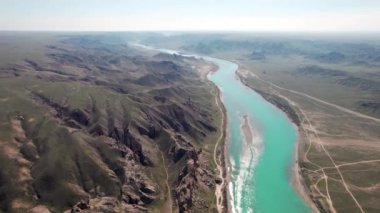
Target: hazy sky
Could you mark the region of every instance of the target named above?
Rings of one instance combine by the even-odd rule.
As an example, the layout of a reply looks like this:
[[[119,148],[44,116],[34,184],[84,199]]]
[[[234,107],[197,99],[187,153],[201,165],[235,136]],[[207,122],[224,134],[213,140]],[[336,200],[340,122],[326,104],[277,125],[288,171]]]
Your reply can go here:
[[[207,30],[226,31],[230,30],[239,31],[380,31],[380,0],[0,0],[0,30],[57,30],[112,31],[147,30]]]

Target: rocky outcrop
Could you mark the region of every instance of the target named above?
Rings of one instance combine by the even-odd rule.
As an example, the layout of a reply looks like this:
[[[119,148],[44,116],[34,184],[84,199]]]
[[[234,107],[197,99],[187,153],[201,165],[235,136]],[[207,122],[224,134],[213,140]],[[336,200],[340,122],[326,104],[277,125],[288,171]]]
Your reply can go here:
[[[184,137],[180,135],[174,135],[172,139],[173,140],[173,144],[169,151],[169,155],[174,163],[177,163],[181,161],[185,161],[185,164],[178,176],[175,182],[174,197],[177,203],[179,208],[179,212],[188,212],[192,210],[196,204],[199,209],[199,207],[201,202],[198,199],[196,193],[200,185],[204,185],[213,189],[214,185],[213,178],[213,174],[207,169],[205,164],[202,165],[200,158],[203,150],[198,150],[188,141]]]
[[[148,136],[151,139],[155,139],[159,134],[159,130],[153,125],[149,125],[148,128],[146,128],[142,126],[137,126],[138,132],[142,135]]]
[[[129,129],[125,129],[123,139],[123,143],[133,151],[138,158],[139,161],[142,165],[147,166],[153,166],[153,164],[151,160],[147,156],[144,152],[142,146],[140,142],[139,144],[139,139],[134,136],[133,133],[130,133]]]
[[[44,106],[50,107],[49,108],[49,109],[54,115],[57,118],[63,123],[64,123],[73,128],[81,128],[81,125],[85,127],[89,125],[89,113],[84,111],[85,110],[77,109],[72,109],[68,106],[67,105],[56,102],[51,98],[48,97],[41,93],[32,92],[35,101]]]
[[[91,208],[90,205],[89,200],[82,200],[75,205],[74,206],[71,210],[71,213],[79,212],[83,212],[81,211],[86,210]]]
[[[169,151],[169,155],[174,163],[176,163],[180,160],[185,157],[187,158],[191,158],[195,155],[193,153],[195,149],[194,149],[193,145],[189,142],[182,136],[178,134],[177,134],[172,137],[172,145]]]
[[[113,197],[100,197],[102,198],[97,198],[91,199],[87,201],[81,201],[77,204],[70,210],[65,211],[65,213],[74,213],[78,212],[85,213],[97,212],[112,213],[118,212],[133,213],[139,213],[148,212],[148,209],[137,205],[126,204],[119,201],[117,198]]]
[[[198,157],[196,153],[193,153],[193,158],[191,158],[187,161],[186,165],[182,170],[180,174],[177,179],[176,183],[175,194],[175,198],[179,207],[179,212],[187,212],[192,208],[194,204],[195,190],[197,190],[197,184],[198,180],[197,175],[197,169],[199,166],[198,161]]]

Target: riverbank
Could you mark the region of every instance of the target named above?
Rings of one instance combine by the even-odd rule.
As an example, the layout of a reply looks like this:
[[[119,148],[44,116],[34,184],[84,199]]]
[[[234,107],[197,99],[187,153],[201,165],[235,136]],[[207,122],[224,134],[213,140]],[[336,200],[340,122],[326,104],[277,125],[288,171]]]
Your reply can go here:
[[[299,195],[305,202],[313,212],[319,212],[315,204],[310,197],[308,192],[308,188],[305,184],[304,178],[301,173],[301,169],[299,165],[299,147],[301,142],[301,138],[302,132],[300,128],[301,122],[300,117],[295,110],[291,105],[288,99],[282,96],[275,94],[271,93],[271,94],[255,88],[247,83],[245,78],[237,71],[236,75],[242,83],[249,88],[253,90],[262,96],[266,100],[271,103],[284,112],[287,116],[290,122],[292,122],[296,128],[298,134],[296,143],[295,148],[293,161],[291,169],[291,176],[290,180],[292,185],[295,190]]]
[[[220,212],[218,209],[218,212],[222,213],[229,213],[231,209],[230,210],[229,202],[230,198],[228,193],[228,189],[229,177],[227,171],[227,163],[228,163],[226,158],[227,150],[227,112],[223,103],[222,98],[221,92],[219,88],[217,88],[217,98],[219,109],[221,110],[223,118],[222,121],[222,132],[221,130],[222,135],[221,137],[220,144],[216,145],[215,150],[217,150],[217,155],[220,163],[222,175],[222,183],[220,184],[221,188],[221,194],[218,195],[222,199],[220,203],[221,207]],[[217,198],[217,203],[218,201],[218,196]]]
[[[299,147],[302,139],[300,135],[302,134],[302,130],[297,126],[297,131],[298,135],[295,150],[294,159],[294,163],[291,169],[291,183],[293,186],[296,192],[303,198],[305,202],[314,213],[316,213],[320,212],[320,210],[316,205],[311,198],[309,190],[307,186],[306,185],[304,177],[302,176],[301,169],[298,162],[299,162]]]
[[[229,213],[230,211],[228,200],[229,197],[227,188],[229,180],[228,181],[227,168],[226,156],[227,148],[226,138],[227,132],[227,112],[223,103],[222,99],[222,95],[220,89],[212,81],[207,78],[208,75],[217,72],[220,68],[215,64],[209,63],[201,67],[200,72],[202,79],[206,79],[214,85],[216,93],[215,96],[215,100],[216,104],[220,111],[222,116],[221,123],[220,131],[221,133],[215,145],[214,152],[214,162],[218,171],[218,176],[215,180],[216,184],[215,189],[216,205],[218,213]]]

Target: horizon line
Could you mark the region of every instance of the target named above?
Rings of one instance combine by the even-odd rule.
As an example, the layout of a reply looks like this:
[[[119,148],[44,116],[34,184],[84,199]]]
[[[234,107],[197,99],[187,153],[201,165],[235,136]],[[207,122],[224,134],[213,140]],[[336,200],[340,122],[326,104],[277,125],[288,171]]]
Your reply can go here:
[[[66,29],[58,30],[32,29],[25,29],[27,30],[19,29],[0,29],[0,32],[91,32],[98,33],[102,32],[113,33],[143,33],[156,32],[179,33],[204,33],[202,32],[211,33],[332,33],[341,34],[339,33],[362,34],[360,33],[380,34],[380,30],[374,30],[368,31],[370,30],[353,31],[349,30],[345,31],[338,31],[316,30],[291,30],[287,31],[281,30],[201,30],[203,29],[197,30],[170,30],[166,29],[158,30],[64,30]]]

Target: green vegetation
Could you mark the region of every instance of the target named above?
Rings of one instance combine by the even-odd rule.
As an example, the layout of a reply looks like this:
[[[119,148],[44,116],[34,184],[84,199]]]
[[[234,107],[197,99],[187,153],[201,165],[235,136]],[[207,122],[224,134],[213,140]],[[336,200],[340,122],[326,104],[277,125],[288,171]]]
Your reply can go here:
[[[165,182],[167,169],[172,203],[169,208],[185,211],[191,209],[197,212],[207,211],[214,201],[215,167],[211,162],[216,139],[220,133],[220,112],[215,103],[215,87],[201,78],[198,71],[206,62],[189,58],[173,57],[127,46],[120,35],[110,34],[83,34],[11,33],[0,33],[0,42],[5,44],[0,51],[0,165],[0,211],[24,211],[40,205],[54,212],[77,208],[88,208],[101,211],[109,209],[128,211],[147,211],[158,212],[168,199],[168,189]],[[82,200],[86,205],[75,205]]]

